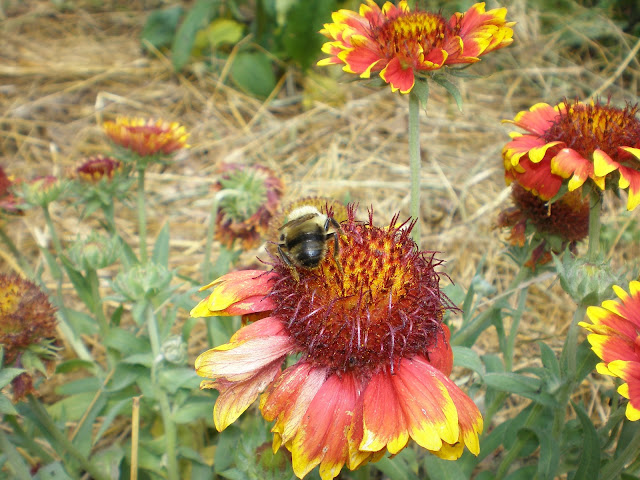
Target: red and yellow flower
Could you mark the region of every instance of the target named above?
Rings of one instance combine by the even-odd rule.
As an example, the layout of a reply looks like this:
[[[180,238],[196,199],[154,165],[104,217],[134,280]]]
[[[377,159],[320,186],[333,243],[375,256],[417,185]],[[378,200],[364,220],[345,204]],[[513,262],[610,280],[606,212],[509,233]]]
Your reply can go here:
[[[323,45],[322,51],[331,56],[320,61],[317,65],[343,64],[346,72],[359,74],[361,78],[370,78],[371,73],[378,73],[383,80],[391,85],[392,91],[410,92],[414,85],[416,76],[440,69],[448,65],[476,63],[486,53],[508,46],[513,40],[513,22],[506,22],[506,8],[499,8],[485,12],[485,3],[476,3],[465,13],[454,13],[448,21],[441,14],[417,10],[411,11],[406,1],[401,0],[397,6],[387,1],[381,9],[373,0],[369,0],[360,6],[359,13],[343,9],[333,13],[332,18],[334,23],[326,24],[320,32],[331,40]]]
[[[18,367],[25,367],[22,362],[23,355],[35,355],[41,357],[39,363],[32,360],[26,363],[30,365],[41,365],[48,369],[54,366],[52,359],[55,355],[55,348],[52,343],[56,333],[56,326],[55,309],[50,303],[46,295],[34,284],[15,275],[9,275],[1,274],[0,279],[0,343],[3,347],[3,365],[12,365]],[[33,376],[36,372],[28,370],[12,380],[14,402],[33,392]]]
[[[12,189],[15,184],[13,178],[7,175],[2,167],[0,165],[0,213],[4,213],[16,215],[20,215],[24,213],[20,207],[17,199],[12,190]]]
[[[84,160],[82,163],[75,168],[74,175],[87,182],[93,183],[97,183],[103,180],[108,181],[112,180],[114,176],[123,169],[122,162],[112,157],[101,155],[97,155]]]
[[[220,390],[214,409],[214,423],[220,432],[237,419],[261,394],[260,409],[266,420],[276,422],[272,428],[274,452],[283,446],[291,452],[294,472],[301,479],[318,464],[322,480],[334,479],[345,465],[352,470],[387,453],[398,454],[411,440],[446,460],[459,458],[465,446],[476,455],[479,451],[478,435],[484,426],[477,407],[449,377],[453,361],[448,328],[442,323],[445,310],[453,307],[439,288],[440,275],[434,269],[440,265],[433,252],[420,252],[409,236],[412,225],[400,224],[395,216],[385,229],[374,225],[372,212],[366,222],[355,221],[355,210],[350,207],[347,220],[341,224],[339,256],[333,256],[333,242],[328,242],[329,251],[318,267],[311,269],[298,268],[297,278],[279,257],[274,257],[271,271],[240,271],[225,275],[202,289],[215,289],[190,312],[193,317],[259,314],[261,319],[242,327],[228,343],[202,353],[196,360],[196,372],[205,378],[200,387]],[[298,363],[281,370],[288,355],[299,355]]]
[[[551,200],[565,184],[570,192],[576,190],[588,181],[601,190],[617,187],[628,191],[627,210],[633,210],[640,202],[640,121],[637,117],[638,106],[620,109],[608,104],[563,101],[554,107],[544,103],[535,104],[527,111],[521,111],[512,122],[528,133],[511,132],[512,139],[503,149],[506,182],[515,181],[544,200]]]
[[[170,155],[181,149],[188,148],[187,140],[190,134],[186,133],[185,127],[176,122],[168,122],[161,120],[123,117],[119,117],[114,121],[108,121],[103,124],[103,128],[106,134],[114,143],[143,157],[159,155]]]
[[[626,409],[626,415],[629,420],[636,421],[640,419],[640,352],[638,348],[640,341],[640,281],[632,281],[629,285],[629,293],[619,286],[613,288],[619,300],[605,300],[600,307],[592,306],[587,309],[587,314],[592,323],[583,322],[579,324],[591,332],[588,336],[588,340],[593,350],[603,361],[597,365],[597,371],[602,374],[620,378],[625,382],[618,389],[618,393],[629,400]]]

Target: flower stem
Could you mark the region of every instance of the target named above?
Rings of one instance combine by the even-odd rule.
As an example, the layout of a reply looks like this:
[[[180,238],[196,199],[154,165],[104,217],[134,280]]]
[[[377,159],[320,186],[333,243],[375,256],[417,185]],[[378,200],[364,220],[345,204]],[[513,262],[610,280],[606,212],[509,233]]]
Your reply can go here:
[[[409,155],[411,182],[410,211],[410,215],[416,223],[412,231],[412,239],[420,246],[421,231],[420,224],[420,194],[421,164],[420,153],[419,130],[419,109],[420,103],[418,95],[412,91],[409,95],[409,122],[408,129]]]
[[[0,428],[0,446],[3,452],[10,470],[15,477],[14,478],[21,480],[30,480],[32,477],[24,460],[15,447],[9,440],[3,430]]]
[[[578,323],[584,320],[586,312],[587,305],[581,303],[577,305],[571,324],[569,326],[562,351],[561,356],[561,365],[566,365],[566,379],[570,382],[574,382],[577,368],[577,353],[579,328]]]
[[[4,229],[0,228],[0,238],[7,247],[13,256],[17,261],[19,266],[22,270],[24,274],[30,278],[33,278],[33,273],[31,268],[25,258],[18,249],[14,243],[9,236],[5,233]]]
[[[527,443],[526,436],[518,436],[516,441],[506,453],[503,457],[502,461],[497,470],[495,477],[496,480],[500,480],[504,478],[513,462],[516,460]],[[524,423],[523,427],[528,427],[537,423],[544,410],[541,404],[535,404]]]
[[[77,449],[73,444],[57,427],[47,411],[44,407],[31,393],[28,397],[29,405],[41,424],[56,442],[60,446],[78,462],[83,469],[90,474],[90,476],[96,480],[108,480],[108,478],[101,469],[97,468],[81,453]]]
[[[62,253],[62,246],[53,223],[48,207],[48,206],[43,207],[43,212],[48,229],[51,236],[52,241],[57,256],[61,259]]]
[[[140,258],[141,264],[146,264],[147,260],[147,251],[146,236],[147,230],[146,221],[145,198],[145,171],[144,167],[138,167],[137,205],[140,249]]]
[[[166,392],[162,388],[158,381],[157,374],[157,365],[162,359],[159,330],[155,314],[151,305],[146,306],[146,321],[152,350],[153,360],[151,368],[151,380],[154,390],[155,395],[158,400],[164,427],[165,437],[165,450],[167,457],[167,480],[180,480],[177,456],[177,428],[172,419],[169,399]]]
[[[601,218],[602,196],[601,192],[592,187],[589,217],[589,232],[587,257],[590,263],[596,263],[600,252],[600,240]]]

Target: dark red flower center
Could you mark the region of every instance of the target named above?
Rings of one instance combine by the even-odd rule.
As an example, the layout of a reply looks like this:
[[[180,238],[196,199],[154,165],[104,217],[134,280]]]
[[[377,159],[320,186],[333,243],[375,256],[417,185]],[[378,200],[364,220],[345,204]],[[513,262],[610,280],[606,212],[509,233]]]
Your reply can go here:
[[[545,132],[544,138],[547,142],[556,141],[561,141],[587,159],[591,159],[593,152],[597,149],[604,150],[612,159],[623,163],[631,157],[629,153],[619,150],[621,146],[640,148],[640,122],[636,116],[638,106],[628,106],[623,110],[610,105],[570,103],[564,102],[567,112],[561,112],[551,127]],[[634,168],[639,168],[636,160]]]
[[[451,307],[450,301],[439,289],[439,274],[433,269],[442,263],[434,257],[434,252],[420,252],[409,236],[411,225],[397,225],[397,216],[386,229],[373,226],[371,213],[368,222],[356,222],[354,211],[350,208],[348,221],[343,222],[338,259],[334,259],[332,241],[326,256],[316,269],[298,268],[299,282],[294,279],[288,267],[282,262],[277,262],[273,269],[281,275],[271,293],[277,306],[271,314],[281,318],[301,353],[312,363],[338,371],[356,370],[363,374],[371,374],[383,366],[393,367],[402,358],[421,354],[428,358],[428,352],[433,350],[439,342],[445,341],[441,324],[444,310]]]
[[[423,55],[436,48],[441,48],[446,34],[447,25],[443,17],[439,15],[425,12],[411,12],[413,13],[398,16],[385,22],[380,25],[371,27],[371,36],[378,41],[381,56],[388,59],[397,58],[408,67],[414,65]]]
[[[122,166],[121,162],[110,157],[98,156],[89,159],[76,169],[79,176],[89,181],[97,181],[103,178],[112,179],[116,170]]]

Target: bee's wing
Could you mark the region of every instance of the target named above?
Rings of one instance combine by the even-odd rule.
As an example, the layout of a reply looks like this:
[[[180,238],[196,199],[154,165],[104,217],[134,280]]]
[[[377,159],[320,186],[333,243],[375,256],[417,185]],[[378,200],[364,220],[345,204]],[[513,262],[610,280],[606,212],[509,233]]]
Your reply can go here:
[[[313,218],[317,216],[317,214],[315,213],[309,213],[288,222],[278,229],[281,231],[286,228],[294,228]]]

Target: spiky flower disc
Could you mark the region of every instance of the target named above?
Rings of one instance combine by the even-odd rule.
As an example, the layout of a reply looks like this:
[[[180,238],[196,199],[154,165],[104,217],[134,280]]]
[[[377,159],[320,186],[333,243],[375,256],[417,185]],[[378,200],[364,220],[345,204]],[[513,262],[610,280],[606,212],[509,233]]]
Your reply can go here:
[[[640,420],[640,352],[638,348],[640,341],[640,281],[632,281],[629,285],[629,293],[619,286],[613,287],[618,299],[604,301],[600,307],[592,306],[587,309],[587,314],[592,323],[583,322],[579,324],[591,332],[588,336],[588,340],[593,350],[603,362],[597,364],[597,371],[602,374],[620,378],[624,383],[618,389],[618,393],[629,400],[626,409],[626,415],[629,420],[634,421]]]
[[[196,361],[196,372],[205,378],[200,387],[221,390],[214,409],[214,422],[220,431],[233,422],[264,391],[259,405],[266,420],[274,421],[274,451],[284,445],[292,454],[294,472],[300,479],[318,464],[323,480],[335,478],[345,464],[350,470],[382,457],[386,451],[396,454],[412,440],[443,458],[454,459],[461,455],[465,445],[475,454],[479,452],[478,434],[482,429],[482,417],[473,402],[449,379],[453,360],[448,328],[442,324],[443,312],[452,306],[439,288],[438,262],[432,252],[420,252],[409,236],[411,225],[399,224],[395,216],[387,228],[376,227],[371,213],[367,222],[357,222],[352,208],[343,224],[338,258],[333,255],[332,244],[317,269],[298,269],[298,278],[292,274],[290,267],[276,257],[272,272],[245,271],[228,274],[204,288],[214,287],[214,292],[191,311],[192,317],[262,313],[263,318],[239,330],[227,344],[202,353]],[[283,362],[289,354],[300,356],[298,362],[282,371]]]
[[[565,184],[570,192],[578,189],[587,181],[601,190],[617,187],[628,191],[627,210],[633,210],[640,202],[640,121],[637,117],[638,106],[628,106],[623,109],[597,102],[586,104],[577,101],[571,102],[565,100],[554,107],[544,103],[535,104],[527,111],[521,111],[512,122],[528,133],[511,132],[512,139],[503,149],[506,182],[516,181],[525,188],[544,200],[552,199]]]
[[[392,2],[386,2],[381,9],[373,0],[369,0],[360,6],[359,13],[343,9],[332,14],[333,23],[325,24],[320,33],[332,40],[323,45],[322,51],[331,56],[320,61],[317,65],[343,64],[346,72],[359,74],[361,78],[369,78],[372,72],[378,73],[383,80],[391,85],[392,90],[407,93],[413,88],[416,75],[440,69],[447,65],[476,63],[486,53],[510,45],[513,40],[512,22],[506,22],[506,8],[500,8],[485,12],[485,3],[476,3],[465,13],[455,13],[448,21],[439,14],[418,10],[411,11],[406,1],[401,0],[396,7]]]
[[[123,166],[120,161],[111,157],[102,155],[98,155],[86,159],[75,168],[74,175],[87,182],[94,183],[100,182],[102,180],[109,181],[113,179],[115,174],[122,170]]]

